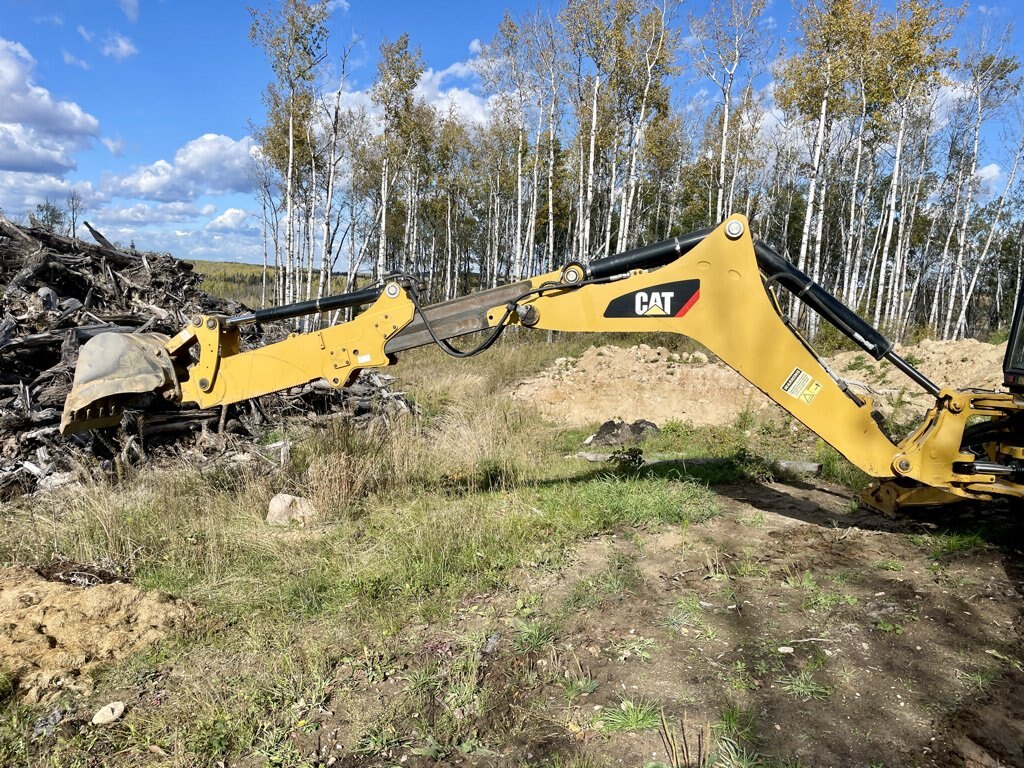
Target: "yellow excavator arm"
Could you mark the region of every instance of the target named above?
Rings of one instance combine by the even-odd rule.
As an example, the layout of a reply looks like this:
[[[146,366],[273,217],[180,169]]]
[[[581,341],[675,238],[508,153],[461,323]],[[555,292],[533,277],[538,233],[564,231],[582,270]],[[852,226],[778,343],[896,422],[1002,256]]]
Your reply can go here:
[[[508,326],[575,332],[668,332],[693,337],[875,480],[865,494],[865,502],[888,513],[909,504],[933,504],[956,500],[1024,496],[1024,404],[1019,367],[1024,341],[1019,306],[1005,366],[1009,392],[960,392],[940,388],[895,353],[890,341],[764,244],[752,241],[746,219],[734,215],[720,226],[560,270],[432,306],[420,307],[414,279],[396,275],[378,286],[343,295],[262,310],[234,318],[198,315],[177,336],[102,334],[83,347],[62,422],[64,433],[118,424],[124,409],[156,394],[173,401],[207,407],[230,404],[322,378],[333,387],[343,387],[359,369],[389,366],[400,351],[435,343],[460,357],[487,349]],[[856,394],[828,368],[781,313],[773,287],[788,289],[877,359],[886,359],[936,398],[918,429],[897,445],[879,427],[871,398]],[[240,351],[240,329],[243,325],[368,304],[367,308],[349,322],[306,333],[250,351]],[[485,339],[471,352],[456,351],[450,339],[482,331]]]

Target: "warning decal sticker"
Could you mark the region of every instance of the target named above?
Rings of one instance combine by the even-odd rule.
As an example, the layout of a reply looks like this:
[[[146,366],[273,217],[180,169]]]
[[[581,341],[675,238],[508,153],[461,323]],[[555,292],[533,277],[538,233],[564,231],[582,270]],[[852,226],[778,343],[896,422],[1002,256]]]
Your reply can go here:
[[[822,387],[821,383],[814,380],[812,376],[799,368],[794,369],[782,386],[782,390],[793,397],[807,404],[811,403]]]

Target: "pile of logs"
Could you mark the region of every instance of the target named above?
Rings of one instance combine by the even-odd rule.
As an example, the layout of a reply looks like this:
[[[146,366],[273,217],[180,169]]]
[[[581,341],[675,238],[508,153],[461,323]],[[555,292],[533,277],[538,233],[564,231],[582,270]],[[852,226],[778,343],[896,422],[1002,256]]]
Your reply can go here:
[[[350,413],[358,422],[410,408],[400,394],[388,391],[389,375],[365,374],[342,393],[314,384],[228,409],[185,410],[169,407],[165,411],[128,414],[119,428],[62,437],[58,428],[63,402],[70,389],[79,347],[99,332],[158,332],[173,335],[195,314],[236,315],[246,310],[241,305],[208,295],[200,287],[202,279],[189,264],[169,255],[118,248],[87,224],[96,244],[55,234],[39,227],[25,228],[0,217],[0,499],[42,488],[51,488],[114,466],[118,462],[135,463],[163,453],[198,449],[195,436],[209,431],[251,436],[263,431],[266,423],[290,414]],[[250,346],[282,338],[287,329],[252,326],[243,342]]]

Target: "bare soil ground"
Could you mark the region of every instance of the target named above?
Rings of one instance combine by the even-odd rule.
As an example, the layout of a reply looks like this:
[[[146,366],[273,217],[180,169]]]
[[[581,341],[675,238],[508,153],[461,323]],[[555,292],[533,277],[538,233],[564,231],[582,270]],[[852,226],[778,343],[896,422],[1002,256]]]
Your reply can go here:
[[[312,758],[349,753],[342,765],[380,764],[351,754],[368,723],[379,717],[390,722],[395,745],[389,756],[411,766],[435,762],[400,746],[402,735],[413,733],[425,718],[458,717],[451,691],[439,683],[436,695],[422,696],[420,680],[459,677],[454,668],[472,658],[471,695],[488,700],[473,722],[466,756],[449,758],[452,763],[483,765],[671,765],[657,718],[634,730],[616,731],[614,714],[648,706],[665,713],[668,730],[695,750],[699,732],[728,738],[751,762],[718,764],[832,766],[1024,766],[1024,675],[1021,670],[1021,517],[977,509],[978,517],[892,521],[852,508],[847,490],[774,484],[718,486],[723,515],[706,523],[598,538],[581,545],[565,568],[523,570],[517,589],[468,599],[451,626],[420,626],[378,650],[377,665],[356,662],[322,717],[316,743],[304,740]],[[549,632],[534,649],[529,645],[538,626]],[[980,525],[986,537],[961,534]]]

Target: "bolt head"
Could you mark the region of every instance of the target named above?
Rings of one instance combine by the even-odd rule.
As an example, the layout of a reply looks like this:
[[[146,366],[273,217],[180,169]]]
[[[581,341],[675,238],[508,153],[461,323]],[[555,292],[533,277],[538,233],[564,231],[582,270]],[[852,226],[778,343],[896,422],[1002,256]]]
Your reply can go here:
[[[743,224],[734,218],[727,223],[725,229],[726,235],[732,239],[737,239],[743,234],[744,228]]]
[[[200,388],[204,390],[209,389],[210,385],[210,381],[206,378],[201,378],[198,383]]]
[[[214,318],[210,318],[206,320],[206,325],[208,329],[215,329],[217,326],[217,322]]]

